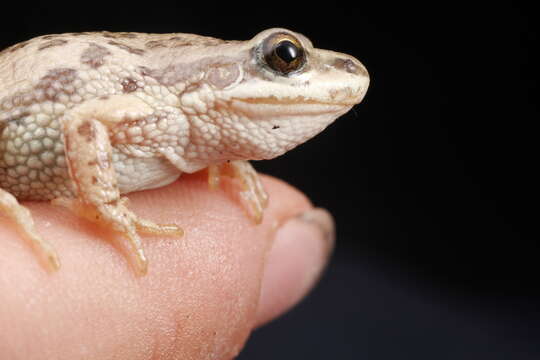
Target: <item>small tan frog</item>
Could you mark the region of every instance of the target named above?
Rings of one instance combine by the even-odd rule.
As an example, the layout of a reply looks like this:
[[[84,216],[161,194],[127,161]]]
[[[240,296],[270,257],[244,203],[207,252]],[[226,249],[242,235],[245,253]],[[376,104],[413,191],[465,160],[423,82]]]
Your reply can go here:
[[[128,209],[125,193],[164,186],[174,181],[183,173],[191,173],[208,168],[210,186],[216,187],[222,174],[237,179],[243,205],[254,222],[260,222],[268,198],[256,173],[247,160],[270,159],[280,155],[311,138],[363,99],[368,87],[369,77],[363,65],[352,56],[315,48],[306,37],[285,29],[277,28],[264,31],[248,41],[228,41],[191,34],[158,34],[91,32],[41,36],[3,50],[0,54],[0,209],[18,224],[35,249],[54,270],[61,266],[56,251],[37,233],[30,212],[17,200],[44,200],[67,207],[84,217],[112,228],[126,237],[133,255],[135,268],[144,275],[148,263],[139,234],[159,234],[182,235],[182,229],[176,225],[162,225],[140,218]]]

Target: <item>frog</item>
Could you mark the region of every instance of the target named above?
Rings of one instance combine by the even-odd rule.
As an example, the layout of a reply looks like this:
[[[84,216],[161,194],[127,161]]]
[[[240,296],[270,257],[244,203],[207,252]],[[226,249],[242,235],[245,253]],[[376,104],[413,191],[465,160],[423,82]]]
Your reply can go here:
[[[60,268],[59,256],[51,244],[40,235],[30,212],[20,201],[48,201],[55,205],[66,207],[78,215],[101,226],[114,230],[126,243],[133,267],[139,274],[147,274],[148,266],[141,235],[182,236],[184,230],[178,224],[160,224],[140,217],[130,210],[126,194],[165,186],[177,180],[181,175],[207,170],[209,188],[217,188],[222,177],[229,177],[234,183],[242,206],[254,223],[260,223],[269,198],[250,160],[272,159],[285,153],[320,133],[335,120],[362,101],[368,88],[370,77],[364,65],[352,55],[316,48],[305,35],[283,28],[273,28],[262,31],[247,41],[226,40],[186,33],[152,34],[132,32],[87,32],[44,35],[12,46],[0,52],[0,211],[16,225],[46,267],[53,270]]]

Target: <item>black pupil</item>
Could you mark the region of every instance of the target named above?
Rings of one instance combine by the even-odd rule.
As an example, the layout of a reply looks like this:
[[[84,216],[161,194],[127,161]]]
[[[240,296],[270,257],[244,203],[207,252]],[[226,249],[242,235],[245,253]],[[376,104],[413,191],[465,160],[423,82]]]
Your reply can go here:
[[[299,54],[299,50],[296,45],[291,42],[292,41],[285,40],[281,42],[276,46],[275,51],[276,55],[280,57],[283,61],[287,63],[291,63],[293,61],[297,58]]]

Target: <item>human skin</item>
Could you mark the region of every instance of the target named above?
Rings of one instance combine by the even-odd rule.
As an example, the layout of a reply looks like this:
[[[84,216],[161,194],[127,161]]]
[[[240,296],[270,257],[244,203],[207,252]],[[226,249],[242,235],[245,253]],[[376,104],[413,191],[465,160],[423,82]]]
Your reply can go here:
[[[36,262],[34,254],[5,216],[0,214],[0,359],[231,359],[240,351],[252,330],[280,315],[303,298],[315,283],[325,265],[333,245],[333,222],[326,211],[313,208],[308,199],[296,189],[276,179],[263,176],[263,181],[271,198],[262,224],[256,226],[246,217],[234,196],[230,183],[225,183],[222,190],[209,190],[205,173],[183,176],[181,180],[163,188],[130,194],[130,206],[137,214],[160,223],[177,223],[187,231],[185,237],[145,237],[144,244],[150,264],[147,276],[138,276],[129,265],[117,235],[77,217],[67,210],[44,203],[25,203],[33,213],[39,232],[54,245],[63,263],[59,272],[48,272]]]

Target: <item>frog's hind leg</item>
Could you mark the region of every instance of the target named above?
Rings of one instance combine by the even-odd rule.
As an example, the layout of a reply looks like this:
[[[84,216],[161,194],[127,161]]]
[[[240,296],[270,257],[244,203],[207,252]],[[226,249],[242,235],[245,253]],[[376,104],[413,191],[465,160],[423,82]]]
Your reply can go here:
[[[106,126],[98,120],[77,115],[74,115],[62,122],[66,156],[70,177],[76,188],[76,199],[61,198],[53,200],[53,204],[65,206],[91,221],[103,224],[122,234],[127,238],[133,263],[139,273],[143,274],[147,273],[147,261],[138,231],[145,233],[168,235],[182,235],[182,230],[175,225],[159,225],[147,220],[141,219],[127,207],[127,198],[121,198],[112,159],[112,149]]]
[[[56,252],[50,244],[44,240],[42,238],[36,231],[33,219],[29,210],[20,204],[14,196],[8,192],[0,188],[0,211],[8,215],[12,221],[14,221],[25,238],[29,240],[34,249],[47,266],[54,270],[59,269],[60,265],[59,259]]]

